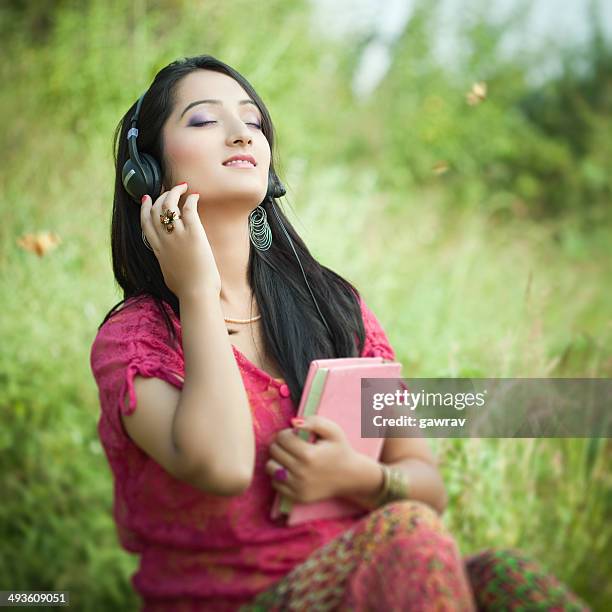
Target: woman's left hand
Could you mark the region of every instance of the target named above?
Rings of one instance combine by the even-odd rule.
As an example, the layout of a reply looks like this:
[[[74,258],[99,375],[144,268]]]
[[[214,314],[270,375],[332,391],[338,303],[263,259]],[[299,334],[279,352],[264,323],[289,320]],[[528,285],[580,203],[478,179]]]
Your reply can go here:
[[[356,452],[349,443],[342,428],[333,421],[317,414],[304,418],[304,424],[298,427],[314,432],[319,438],[313,443],[301,439],[293,429],[284,429],[277,433],[275,440],[269,448],[271,458],[266,464],[266,471],[272,478],[272,486],[278,491],[297,503],[308,503],[343,495],[352,478],[352,469]],[[281,466],[287,470],[287,478],[283,480],[274,479],[274,474]]]

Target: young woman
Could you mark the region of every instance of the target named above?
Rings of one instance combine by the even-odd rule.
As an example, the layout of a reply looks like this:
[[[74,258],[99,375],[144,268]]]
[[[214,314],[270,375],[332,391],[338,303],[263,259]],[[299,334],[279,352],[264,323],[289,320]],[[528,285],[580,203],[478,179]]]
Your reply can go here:
[[[441,519],[447,495],[432,453],[423,439],[386,439],[380,463],[353,451],[340,428],[325,418],[307,418],[305,426],[318,433],[314,445],[293,434],[292,423],[310,362],[315,358],[381,356],[392,361],[396,356],[380,323],[353,285],[314,259],[274,199],[285,193],[273,164],[274,131],[267,108],[248,81],[231,67],[208,55],[175,61],[160,71],[145,94],[124,116],[115,133],[116,180],[112,221],[112,269],[125,297],[104,318],[91,348],[91,368],[98,386],[101,408],[98,431],[115,480],[114,513],[121,545],[140,556],[140,567],[131,579],[147,610],[435,610],[588,610],[563,584],[516,550],[488,550],[464,559]],[[300,502],[346,496],[364,509],[357,517],[316,521],[292,527],[270,520],[272,501],[278,491]],[[387,488],[389,474],[403,486]]]

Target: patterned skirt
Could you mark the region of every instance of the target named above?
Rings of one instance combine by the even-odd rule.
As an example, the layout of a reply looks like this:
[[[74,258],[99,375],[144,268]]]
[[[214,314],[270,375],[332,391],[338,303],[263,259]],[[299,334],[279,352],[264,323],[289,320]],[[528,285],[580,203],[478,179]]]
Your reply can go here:
[[[426,504],[412,500],[392,502],[370,512],[352,527],[318,549],[277,583],[257,595],[250,604],[240,607],[240,612],[265,612],[290,611],[317,612],[332,611],[373,612],[518,611],[590,611],[589,607],[555,577],[546,571],[536,562],[515,549],[489,549],[462,559],[455,541],[437,513]]]

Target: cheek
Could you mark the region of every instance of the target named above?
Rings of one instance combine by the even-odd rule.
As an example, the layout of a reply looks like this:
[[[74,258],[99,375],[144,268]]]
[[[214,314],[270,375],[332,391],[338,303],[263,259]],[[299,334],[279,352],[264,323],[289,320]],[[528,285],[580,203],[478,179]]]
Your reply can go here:
[[[257,171],[263,182],[267,183],[267,179],[269,171],[270,163],[270,158],[269,154],[264,151],[256,153],[256,157],[258,162]]]
[[[258,157],[263,163],[263,165],[267,168],[269,167],[271,159],[271,152],[267,140],[263,136],[263,142],[259,148],[259,152]]]
[[[202,147],[202,143],[187,139],[180,140],[166,144],[166,155],[175,168],[186,168],[192,165],[202,165],[202,161],[205,157]]]

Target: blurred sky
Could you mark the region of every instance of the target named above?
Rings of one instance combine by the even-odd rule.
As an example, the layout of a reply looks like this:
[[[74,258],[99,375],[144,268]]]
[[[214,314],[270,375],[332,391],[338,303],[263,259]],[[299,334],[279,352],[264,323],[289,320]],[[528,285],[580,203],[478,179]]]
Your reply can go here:
[[[554,48],[559,45],[579,44],[589,37],[589,5],[596,5],[601,16],[599,23],[608,40],[612,38],[612,0],[533,0],[529,2],[514,0],[490,0],[486,2],[471,0],[439,0],[434,41],[435,57],[451,69],[463,52],[457,34],[457,25],[460,20],[477,16],[484,9],[487,20],[496,23],[517,10],[525,15],[525,27],[509,29],[502,38],[500,49],[510,56],[518,50],[535,50],[550,49],[542,61],[533,64],[527,77],[534,85],[560,72],[561,62]],[[313,28],[318,35],[337,37],[374,35],[371,41],[364,49],[354,76],[353,89],[357,97],[367,97],[384,76],[391,62],[391,46],[404,29],[417,2],[413,0],[310,0],[313,7]]]

